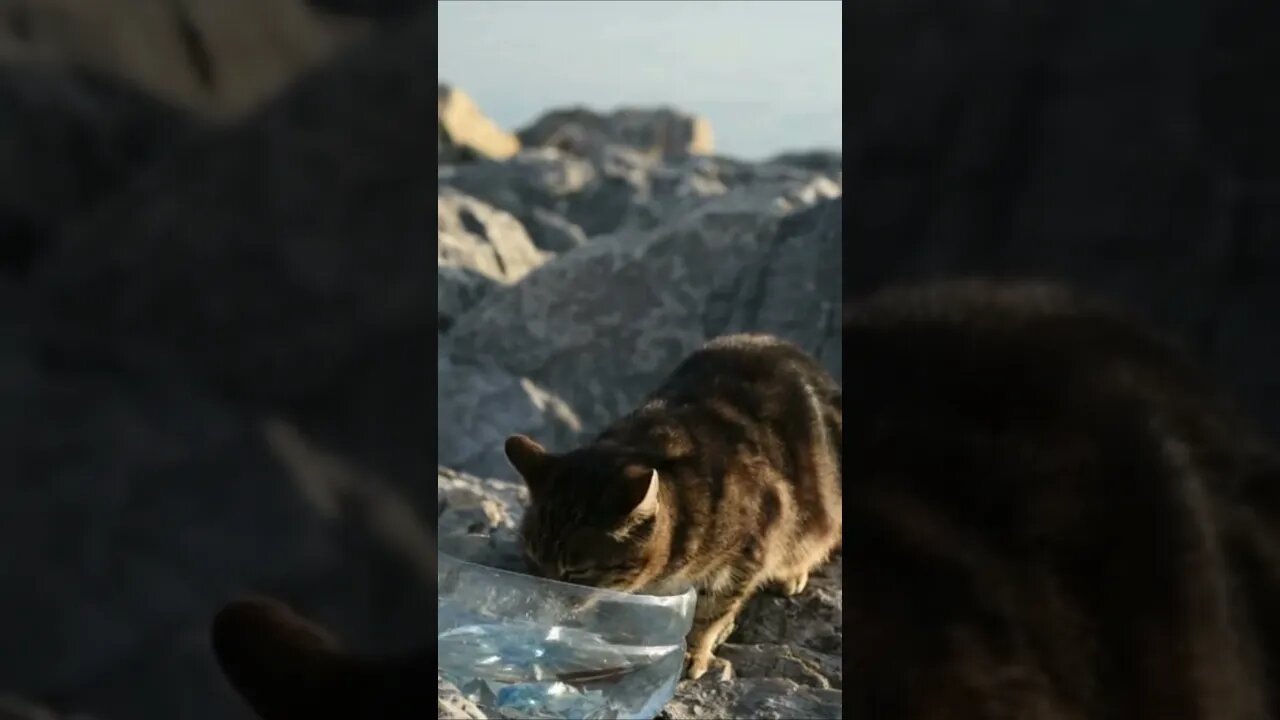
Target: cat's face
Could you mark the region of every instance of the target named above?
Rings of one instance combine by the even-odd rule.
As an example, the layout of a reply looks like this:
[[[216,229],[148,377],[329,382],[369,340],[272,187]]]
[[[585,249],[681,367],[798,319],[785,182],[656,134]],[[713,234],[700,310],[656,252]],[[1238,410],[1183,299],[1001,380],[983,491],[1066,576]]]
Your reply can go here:
[[[656,537],[660,505],[656,470],[635,459],[594,449],[553,455],[525,436],[514,436],[506,441],[506,455],[530,489],[531,503],[526,512],[521,532],[527,559],[538,574],[566,582],[620,590],[636,590],[657,577],[665,560]]]

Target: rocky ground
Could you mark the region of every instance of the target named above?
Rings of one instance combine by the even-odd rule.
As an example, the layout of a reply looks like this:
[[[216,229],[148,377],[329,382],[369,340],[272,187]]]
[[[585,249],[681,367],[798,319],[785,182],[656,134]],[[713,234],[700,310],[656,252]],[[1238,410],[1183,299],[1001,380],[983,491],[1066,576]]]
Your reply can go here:
[[[527,497],[502,455],[502,439],[514,432],[530,434],[554,448],[568,448],[630,408],[689,352],[711,337],[738,331],[768,331],[794,340],[816,356],[839,378],[841,352],[839,326],[842,231],[840,156],[813,152],[752,164],[712,155],[707,122],[670,110],[628,110],[605,116],[581,110],[551,112],[513,138],[505,137],[456,89],[440,86],[441,107],[457,104],[442,127],[438,181],[438,497],[440,541],[482,563],[519,569],[521,556],[512,536]],[[841,558],[835,558],[796,599],[762,595],[752,602],[722,653],[738,670],[734,680],[683,681],[661,718],[832,718],[841,717],[842,639]],[[439,693],[439,717],[483,717],[443,681]]]

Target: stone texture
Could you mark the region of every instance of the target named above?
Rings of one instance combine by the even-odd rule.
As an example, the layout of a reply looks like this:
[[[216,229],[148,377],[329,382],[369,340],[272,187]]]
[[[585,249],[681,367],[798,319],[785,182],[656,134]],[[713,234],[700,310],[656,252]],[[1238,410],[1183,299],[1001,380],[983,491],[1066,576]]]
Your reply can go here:
[[[0,29],[0,62],[89,69],[126,81],[167,102],[207,116],[223,118],[237,116],[259,105],[302,73],[331,56],[345,35],[335,33],[300,0],[218,0],[214,2],[169,2],[165,0],[136,0],[124,3],[88,3],[71,0],[0,0],[0,15],[8,20]]]
[[[79,209],[57,196],[42,206],[50,212],[51,244],[25,273],[0,277],[0,541],[0,639],[22,652],[0,652],[0,691],[53,702],[55,712],[91,712],[95,717],[245,720],[252,716],[221,675],[208,645],[209,621],[222,603],[251,592],[279,597],[358,645],[392,652],[424,643],[434,623],[424,609],[435,591],[432,501],[428,485],[431,417],[429,219],[423,200],[432,182],[423,132],[429,112],[430,17],[380,34],[295,84],[275,101],[228,126],[193,124],[188,134],[111,180]],[[69,107],[120,153],[144,150],[166,138],[136,138],[109,123],[130,113],[127,98],[101,102],[54,84],[51,105]],[[33,186],[75,176],[73,146],[36,153],[25,154]],[[147,102],[141,101],[138,127],[149,127]],[[39,106],[37,90],[23,91],[28,107]],[[0,111],[0,141],[13,119]],[[38,129],[19,129],[25,138],[40,140]]]
[[[443,188],[438,191],[437,220],[437,316],[441,322],[450,323],[487,293],[495,285],[507,285],[515,282],[548,258],[536,248],[521,224],[511,215],[450,188]]]
[[[438,678],[438,720],[485,720],[485,716],[476,705],[463,697],[456,687],[442,678]]]
[[[680,158],[692,155],[707,155],[713,152],[714,143],[711,125],[706,119],[669,108],[625,108],[609,113],[601,113],[581,107],[550,110],[517,134],[525,146],[553,147],[580,155],[588,155],[608,145],[620,145],[662,158]]]
[[[49,247],[61,223],[82,212],[148,164],[169,151],[193,124],[183,113],[108,76],[36,66],[18,67],[0,66],[0,273],[21,278]]]
[[[504,159],[516,153],[521,146],[516,137],[501,129],[482,113],[473,100],[462,91],[441,83],[438,87],[438,158],[442,161],[447,160],[452,161],[476,158]]]
[[[832,296],[824,300],[792,299],[799,304],[835,304],[837,284],[820,262],[778,263],[791,282],[761,281],[761,257],[774,251],[781,218],[840,192],[838,186],[822,177],[806,180],[762,181],[713,198],[653,230],[629,230],[595,238],[586,245],[547,264],[515,285],[492,292],[456,321],[449,333],[449,352],[453,362],[466,365],[487,361],[513,377],[525,378],[559,396],[580,419],[584,431],[592,432],[629,409],[688,353],[708,339],[731,329],[747,329],[760,318],[742,314],[733,318],[735,308],[754,301],[764,312],[775,303],[786,303],[788,291],[803,296],[828,291]],[[811,327],[776,323],[778,330],[825,358],[838,373],[837,329],[820,314]],[[485,438],[475,427],[455,426],[449,432],[459,432],[473,441],[500,447],[500,437]],[[800,242],[835,251],[835,237]],[[809,225],[802,222],[788,226],[809,233]],[[462,465],[458,469],[481,471],[489,469]],[[840,230],[837,222],[826,228],[829,233]],[[830,212],[838,214],[838,201]]]

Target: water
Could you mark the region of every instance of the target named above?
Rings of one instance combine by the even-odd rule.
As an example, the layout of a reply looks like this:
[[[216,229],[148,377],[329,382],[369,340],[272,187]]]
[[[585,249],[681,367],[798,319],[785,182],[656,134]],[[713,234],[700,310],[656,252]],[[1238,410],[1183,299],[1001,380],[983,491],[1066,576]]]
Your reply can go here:
[[[438,635],[439,671],[490,717],[525,720],[650,720],[670,698],[683,665],[683,645],[643,646],[613,644],[597,633],[564,626],[550,626],[518,621],[458,625]]]

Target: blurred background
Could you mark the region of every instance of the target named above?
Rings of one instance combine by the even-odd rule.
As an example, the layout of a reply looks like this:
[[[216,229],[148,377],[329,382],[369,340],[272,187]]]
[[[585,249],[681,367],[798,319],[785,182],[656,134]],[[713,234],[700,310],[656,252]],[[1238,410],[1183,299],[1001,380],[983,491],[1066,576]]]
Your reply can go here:
[[[964,274],[1061,279],[1111,297],[1180,339],[1277,439],[1280,435],[1280,98],[1274,89],[1280,53],[1273,30],[1280,25],[1280,5],[1252,0],[1092,1],[868,0],[848,4],[846,22],[852,93],[844,130],[851,140],[849,227],[845,238],[846,294],[858,296],[893,281]]]
[[[779,153],[804,149],[839,151],[842,146],[840,97],[842,77],[841,3],[828,0],[747,1],[627,0],[608,2],[514,2],[462,0],[438,2],[440,77],[467,91],[497,124],[510,129],[525,126],[552,107],[586,104],[596,108],[671,105],[707,119],[715,134],[715,152],[744,160],[761,160]],[[494,62],[494,58],[519,58],[519,62]]]
[[[207,643],[209,621],[221,604],[246,591],[274,595],[346,635],[357,649],[391,650],[424,643],[434,624],[430,496],[432,291],[426,241],[431,215],[425,208],[434,14],[427,3],[368,0],[0,0],[0,718],[231,719],[250,717],[219,675]]]

